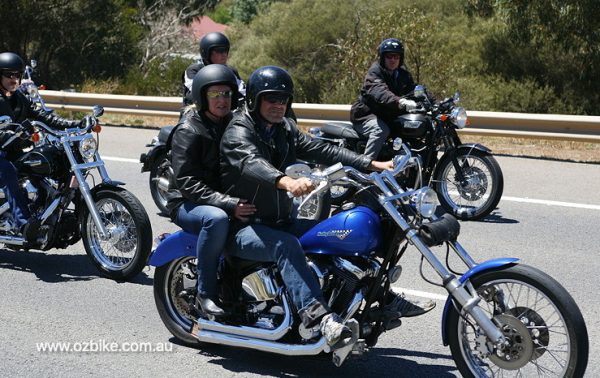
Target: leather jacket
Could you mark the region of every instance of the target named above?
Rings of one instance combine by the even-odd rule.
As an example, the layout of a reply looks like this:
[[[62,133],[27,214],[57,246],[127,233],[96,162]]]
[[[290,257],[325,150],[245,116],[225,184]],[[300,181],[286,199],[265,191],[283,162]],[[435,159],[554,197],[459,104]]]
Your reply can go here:
[[[355,167],[360,170],[366,170],[372,160],[368,157],[334,145],[313,139],[298,130],[296,123],[291,118],[285,118],[281,124],[273,125],[273,134],[269,137],[262,132],[260,124],[247,112],[236,114],[226,130],[221,141],[221,162],[222,184],[227,194],[246,199],[255,205],[258,211],[252,221],[273,226],[291,221],[293,201],[284,190],[277,189],[276,185],[279,178],[283,177],[285,169],[299,159],[315,161],[325,164],[334,164],[338,162]]]
[[[57,129],[61,129],[77,127],[80,125],[81,121],[68,120],[46,112],[40,109],[36,109],[34,104],[29,99],[26,95],[19,90],[17,90],[9,97],[0,94],[0,116],[10,116],[15,123],[21,123],[26,120],[33,120],[40,121],[52,128]],[[13,135],[12,133],[16,127],[12,126],[0,130],[0,146]],[[7,148],[10,153],[17,149],[22,148],[22,145],[12,145]]]
[[[415,86],[414,80],[409,72],[401,67],[391,73],[382,67],[379,62],[375,62],[369,69],[367,73],[358,100],[351,106],[351,121],[354,123],[362,123],[371,118],[378,117],[388,122],[405,112],[399,108],[398,103],[401,97],[413,91]]]
[[[204,115],[199,114],[195,109],[188,109],[173,133],[171,143],[171,162],[177,189],[171,190],[168,194],[169,199],[167,203],[171,218],[174,219],[179,206],[186,201],[195,203],[199,205],[211,205],[222,209],[231,214],[240,199],[222,193],[219,170],[219,143],[228,120],[223,124],[217,124]]]

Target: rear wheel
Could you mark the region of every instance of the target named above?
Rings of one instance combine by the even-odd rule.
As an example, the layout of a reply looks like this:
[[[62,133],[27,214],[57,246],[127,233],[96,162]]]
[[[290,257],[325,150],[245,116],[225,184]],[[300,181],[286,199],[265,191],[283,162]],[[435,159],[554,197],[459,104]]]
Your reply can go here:
[[[169,212],[167,206],[169,188],[173,186],[173,170],[169,159],[166,153],[164,153],[156,157],[155,164],[154,163],[150,170],[149,181],[150,190],[153,200],[158,208],[161,215],[168,216]]]
[[[197,277],[196,270],[196,261],[195,257],[187,256],[156,268],[154,278],[154,295],[156,306],[162,321],[171,334],[186,345],[193,346],[198,345],[199,341],[191,335],[190,330],[192,326],[192,321],[197,318],[193,305],[195,298]]]
[[[587,365],[589,349],[587,331],[581,312],[572,298],[560,284],[544,273],[532,267],[521,265],[516,265],[507,268],[485,272],[470,279],[481,300],[478,304],[499,327],[506,339],[506,344],[499,347],[490,342],[485,335],[470,316],[460,314],[455,307],[451,308],[447,318],[447,328],[452,355],[461,374],[466,377],[582,377]]]

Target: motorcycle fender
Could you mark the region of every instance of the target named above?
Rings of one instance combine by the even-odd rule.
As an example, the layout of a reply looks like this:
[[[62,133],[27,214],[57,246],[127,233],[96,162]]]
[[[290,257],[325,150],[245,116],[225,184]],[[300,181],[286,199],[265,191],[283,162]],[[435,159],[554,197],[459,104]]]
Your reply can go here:
[[[463,283],[472,277],[480,273],[491,270],[497,269],[497,268],[517,263],[520,260],[517,258],[499,258],[497,259],[489,260],[477,265],[469,270],[463,275],[459,279],[460,282]],[[448,296],[443,310],[442,323],[442,337],[443,345],[446,346],[448,345],[447,325],[447,317],[450,309],[452,305],[452,297]]]
[[[165,153],[167,147],[163,144],[157,144],[151,149],[146,153],[143,153],[140,157],[140,163],[143,163],[142,167],[141,172],[145,172],[150,171],[152,166],[156,164],[156,162],[159,158],[161,156]]]
[[[487,153],[491,153],[491,149],[481,144],[477,143],[468,143],[466,144],[462,144],[456,147],[455,152],[456,150],[456,153],[461,150],[469,150],[469,151],[474,149]]]
[[[452,148],[446,152],[445,151],[444,155],[439,159],[440,161],[447,156],[445,155],[450,155],[454,159],[462,151],[467,150],[466,155],[470,154],[471,151],[475,149],[485,153],[491,153],[491,149],[481,144],[477,143],[467,143],[465,144],[461,144],[454,148]],[[438,173],[441,168],[438,164],[435,169],[434,176],[432,177],[438,177]]]
[[[93,198],[97,192],[101,190],[111,190],[115,191],[122,190],[122,189],[118,187],[126,184],[120,181],[116,181],[112,180],[114,181],[100,183],[100,184],[90,189],[90,192]],[[86,204],[80,191],[77,191],[77,195],[74,201],[75,205],[75,214],[82,214],[79,210],[81,206],[85,207]]]
[[[192,234],[184,231],[179,231],[168,236],[152,251],[147,265],[158,267],[185,256],[196,256],[197,235]]]

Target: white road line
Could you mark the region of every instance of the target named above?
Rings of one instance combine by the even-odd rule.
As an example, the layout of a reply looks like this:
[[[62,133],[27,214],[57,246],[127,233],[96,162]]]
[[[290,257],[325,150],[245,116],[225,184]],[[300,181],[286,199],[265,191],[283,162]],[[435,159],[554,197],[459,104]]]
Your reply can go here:
[[[559,206],[566,207],[587,209],[594,210],[600,210],[600,205],[595,205],[585,204],[566,202],[546,200],[542,200],[526,198],[513,197],[507,196],[503,196],[500,200],[507,201],[536,204],[540,204],[552,206]],[[119,157],[103,156],[102,159],[107,161],[111,161],[126,162],[131,163],[140,164],[139,159],[123,158]]]
[[[102,159],[108,161],[114,161],[125,162],[141,164],[139,160],[139,159],[124,158],[118,157],[102,156]]]
[[[506,201],[520,202],[525,203],[542,204],[552,206],[557,206],[588,209],[596,210],[600,210],[600,205],[595,205],[575,203],[557,201],[545,200],[532,199],[528,198],[523,198],[506,196],[502,196],[501,200]]]

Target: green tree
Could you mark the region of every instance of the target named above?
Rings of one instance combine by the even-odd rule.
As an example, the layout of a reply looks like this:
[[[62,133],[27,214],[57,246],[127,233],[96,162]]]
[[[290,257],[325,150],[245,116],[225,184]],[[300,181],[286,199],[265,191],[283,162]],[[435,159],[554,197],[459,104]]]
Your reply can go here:
[[[96,0],[41,0],[34,2],[23,0],[2,0],[2,8],[10,11],[15,17],[6,17],[0,25],[0,48],[5,51],[13,51],[19,54],[25,59],[36,58],[39,62],[39,72],[45,83],[51,86],[60,87],[83,81],[85,77],[107,78],[120,75],[136,58],[136,43],[142,31],[131,19],[134,10],[121,1],[117,0],[102,1]]]
[[[600,80],[600,22],[597,16],[600,12],[600,2],[593,0],[541,0],[530,2],[517,0],[487,1],[481,0],[479,6],[488,9],[492,5],[495,12],[487,12],[486,17],[495,17],[499,22],[500,27],[488,35],[481,51],[488,73],[499,75],[506,79],[536,82],[539,87],[545,87],[552,94],[562,98],[565,104],[563,112],[573,109],[589,114],[600,114],[600,94],[597,90],[597,84]]]

